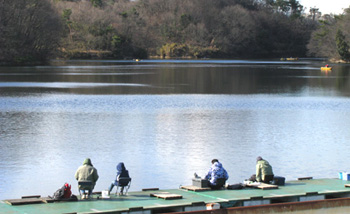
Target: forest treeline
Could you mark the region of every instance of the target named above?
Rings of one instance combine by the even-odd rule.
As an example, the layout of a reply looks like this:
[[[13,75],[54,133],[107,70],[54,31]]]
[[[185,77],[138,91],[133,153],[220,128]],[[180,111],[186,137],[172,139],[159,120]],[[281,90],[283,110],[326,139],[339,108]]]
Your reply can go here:
[[[311,40],[309,42],[307,47],[308,49],[308,54],[311,56],[320,56],[329,58],[337,61],[350,62],[350,7],[345,9],[342,15],[329,16],[325,16],[323,20],[319,20],[316,30],[312,32]]]
[[[69,58],[111,58],[115,59],[159,57],[164,58],[179,57],[202,58],[265,58],[299,56],[331,57],[337,59],[349,60],[350,28],[350,8],[346,9],[342,15],[327,16],[321,20],[303,17],[304,8],[297,0],[141,0],[10,0],[0,0],[0,62],[12,63],[43,62],[54,57]]]

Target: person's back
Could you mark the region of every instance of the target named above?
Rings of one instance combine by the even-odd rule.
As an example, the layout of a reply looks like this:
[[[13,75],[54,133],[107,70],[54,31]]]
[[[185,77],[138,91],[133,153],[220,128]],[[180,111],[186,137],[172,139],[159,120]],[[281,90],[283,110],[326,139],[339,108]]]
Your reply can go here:
[[[127,180],[126,182],[125,180],[124,183],[120,181],[120,178],[130,178],[129,175],[129,173],[127,169],[125,168],[124,163],[120,163],[117,168],[119,168],[118,170],[118,174],[120,175],[117,175],[115,183],[116,183],[116,185],[124,186],[128,184]]]
[[[218,160],[215,159],[211,162],[213,163],[210,169],[205,178],[209,180],[211,186],[215,186],[214,187],[218,185],[217,181],[220,177],[221,178],[225,179],[225,182],[229,177],[227,171],[224,169],[222,165]]]
[[[120,177],[129,177],[129,175],[128,171],[125,166],[123,162],[121,162],[117,165],[116,170],[117,168],[116,182],[119,178]]]
[[[92,183],[91,189],[89,189],[89,195],[90,195],[99,177],[98,174],[97,169],[94,167],[93,166],[90,159],[88,158],[84,160],[83,165],[78,168],[75,174],[75,177],[77,181],[91,181]],[[83,185],[79,185],[79,189],[81,189]]]
[[[129,175],[128,170],[125,170],[121,172],[118,177],[121,178],[119,177],[129,178]]]
[[[79,167],[77,171],[77,175],[76,177],[78,181],[86,180],[87,181],[93,181],[91,182],[95,183],[97,179],[96,178],[96,172],[94,167],[88,165],[84,165],[80,167]]]
[[[88,158],[84,160],[83,165],[79,167],[75,174],[75,178],[79,181],[84,181],[82,180],[88,181],[92,181],[94,186],[99,177],[97,171],[98,170],[94,167],[93,166],[90,159]]]
[[[111,184],[109,188],[109,192],[111,192],[113,188],[113,187],[118,185],[120,181],[119,182],[119,178],[130,178],[129,173],[125,166],[123,162],[121,162],[116,166],[117,172],[116,177],[115,179]],[[127,183],[123,184],[120,185],[124,186],[122,185],[127,185]],[[123,188],[120,190],[123,191]]]
[[[260,157],[259,156],[257,160],[256,171],[256,179],[259,183],[260,182],[268,183],[273,180],[273,172],[272,167],[269,163],[269,162],[265,160]]]

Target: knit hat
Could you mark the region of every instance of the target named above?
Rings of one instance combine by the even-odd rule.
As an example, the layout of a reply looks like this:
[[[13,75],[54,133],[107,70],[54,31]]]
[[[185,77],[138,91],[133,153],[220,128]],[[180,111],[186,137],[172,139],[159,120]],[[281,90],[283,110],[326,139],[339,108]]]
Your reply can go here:
[[[263,160],[261,156],[258,156],[256,160],[258,161]]]

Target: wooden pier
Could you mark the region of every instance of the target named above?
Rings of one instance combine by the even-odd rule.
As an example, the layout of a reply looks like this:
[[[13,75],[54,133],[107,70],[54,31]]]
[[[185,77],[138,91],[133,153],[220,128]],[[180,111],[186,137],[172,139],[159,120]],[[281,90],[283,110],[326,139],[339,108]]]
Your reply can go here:
[[[233,210],[255,208],[259,206],[267,208],[284,204],[297,204],[295,206],[311,202],[319,204],[324,201],[330,202],[332,200],[342,200],[344,204],[348,204],[350,210],[350,187],[350,181],[335,179],[312,179],[308,180],[303,180],[287,181],[284,186],[279,186],[276,188],[258,188],[248,187],[238,190],[211,190],[195,191],[184,188],[164,190],[152,189],[135,192],[130,192],[125,196],[111,195],[110,198],[104,198],[99,194],[95,194],[92,199],[88,200],[68,201],[52,201],[36,196],[34,198],[26,197],[21,199],[7,200],[0,201],[0,207],[1,213],[15,214],[20,213],[81,213],[128,213],[132,214],[141,213],[150,214],[157,213],[180,212],[186,212],[191,211],[195,213],[210,209],[220,208],[216,212],[227,213],[233,213]],[[349,203],[345,203],[344,201],[349,201]]]

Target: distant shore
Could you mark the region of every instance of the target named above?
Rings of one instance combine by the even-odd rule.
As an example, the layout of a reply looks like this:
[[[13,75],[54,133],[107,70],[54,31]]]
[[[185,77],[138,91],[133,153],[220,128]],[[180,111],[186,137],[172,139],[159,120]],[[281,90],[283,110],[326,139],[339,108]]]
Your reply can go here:
[[[340,63],[345,64],[350,63],[350,61],[346,61],[339,59],[335,59],[333,58],[329,60],[330,62],[335,63]]]
[[[153,59],[194,59],[192,60],[199,59],[207,59],[205,58],[199,58],[186,56],[182,57],[168,57],[154,56],[150,56],[146,58],[123,58],[121,59],[112,57],[109,52],[105,51],[97,52],[99,51],[91,51],[87,52],[85,51],[80,54],[76,54],[75,57],[59,57],[55,59],[61,60],[92,60],[90,59],[97,60],[132,60]],[[29,66],[44,65],[49,63],[49,61],[42,62],[38,61],[32,61],[34,62],[27,61],[29,62],[20,62],[16,63],[12,62],[0,62],[0,66]],[[332,63],[342,64],[346,64],[350,63],[349,61],[345,61],[340,59],[330,58],[332,59],[327,60]]]

